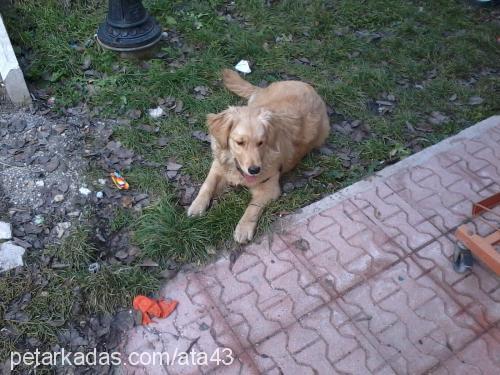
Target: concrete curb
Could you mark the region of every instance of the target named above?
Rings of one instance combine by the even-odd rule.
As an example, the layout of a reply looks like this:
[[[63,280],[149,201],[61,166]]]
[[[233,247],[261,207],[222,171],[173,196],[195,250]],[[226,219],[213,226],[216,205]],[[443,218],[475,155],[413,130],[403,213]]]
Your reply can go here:
[[[279,231],[298,224],[306,220],[319,212],[325,211],[339,203],[339,202],[352,197],[362,192],[372,189],[375,183],[380,180],[392,175],[401,170],[423,164],[427,160],[437,154],[445,151],[453,147],[454,143],[467,139],[472,139],[477,137],[477,135],[489,129],[500,125],[500,115],[496,115],[482,121],[464,130],[459,133],[406,158],[395,164],[387,167],[380,171],[316,202],[303,208],[298,212],[280,220],[275,223],[274,229]]]
[[[21,106],[31,104],[31,97],[23,76],[22,70],[20,68],[12,46],[5,26],[2,18],[0,14],[0,76],[6,88],[7,95],[13,104]]]

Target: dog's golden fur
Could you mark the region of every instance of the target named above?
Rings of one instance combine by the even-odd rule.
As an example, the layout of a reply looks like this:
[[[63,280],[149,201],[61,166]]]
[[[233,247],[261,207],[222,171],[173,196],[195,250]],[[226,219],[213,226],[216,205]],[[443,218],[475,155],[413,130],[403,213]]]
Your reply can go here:
[[[213,196],[221,192],[229,185],[246,185],[252,193],[252,200],[234,231],[234,239],[238,242],[243,243],[251,240],[254,234],[257,222],[265,206],[271,201],[278,198],[281,192],[279,182],[280,176],[294,168],[303,157],[311,150],[322,145],[329,133],[329,122],[324,102],[311,86],[305,83],[296,81],[285,81],[273,83],[266,88],[259,88],[242,79],[236,72],[226,69],[223,73],[223,80],[227,89],[248,100],[248,106],[231,107],[218,114],[208,114],[207,119],[214,159],[209,173],[197,197],[188,210],[188,215],[193,216],[204,214]]]

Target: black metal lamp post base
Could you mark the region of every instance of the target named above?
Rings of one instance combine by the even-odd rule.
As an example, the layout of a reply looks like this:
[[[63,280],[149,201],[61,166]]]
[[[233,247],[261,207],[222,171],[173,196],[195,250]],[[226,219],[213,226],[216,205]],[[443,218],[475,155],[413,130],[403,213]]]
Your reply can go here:
[[[131,52],[143,50],[153,46],[161,39],[162,30],[153,17],[150,16],[142,4],[141,0],[109,0],[107,18],[100,26],[97,33],[98,42],[105,48],[116,51],[125,52]]]
[[[476,6],[483,7],[487,7],[491,6],[500,5],[500,0],[470,0],[471,4]]]

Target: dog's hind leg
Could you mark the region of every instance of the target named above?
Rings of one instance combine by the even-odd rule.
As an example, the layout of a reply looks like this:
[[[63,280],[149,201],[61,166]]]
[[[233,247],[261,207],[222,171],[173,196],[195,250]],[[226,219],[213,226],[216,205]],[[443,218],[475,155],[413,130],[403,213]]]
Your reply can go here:
[[[256,186],[251,189],[252,197],[251,201],[244,214],[240,220],[234,232],[234,240],[239,243],[244,243],[250,241],[254,235],[258,221],[266,205],[280,196],[281,192],[279,182],[279,173],[266,182]]]
[[[219,167],[213,162],[208,175],[205,181],[201,187],[199,192],[196,198],[192,203],[188,210],[188,216],[199,216],[203,214],[208,207],[213,196],[218,193],[222,191],[227,186],[227,182],[224,176],[219,173]]]

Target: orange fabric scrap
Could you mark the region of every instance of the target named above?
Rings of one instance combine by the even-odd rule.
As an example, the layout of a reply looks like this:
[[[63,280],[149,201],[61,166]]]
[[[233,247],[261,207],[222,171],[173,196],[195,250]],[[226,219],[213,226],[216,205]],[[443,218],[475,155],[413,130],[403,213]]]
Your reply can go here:
[[[133,304],[134,310],[139,310],[142,314],[142,324],[146,325],[152,322],[152,317],[162,318],[166,318],[174,311],[177,306],[178,302],[174,300],[170,300],[156,299],[150,298],[143,295],[139,295],[134,298]]]

